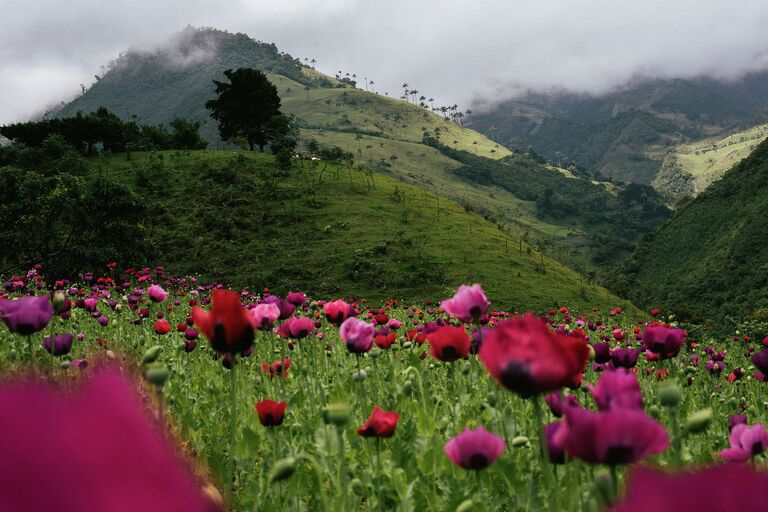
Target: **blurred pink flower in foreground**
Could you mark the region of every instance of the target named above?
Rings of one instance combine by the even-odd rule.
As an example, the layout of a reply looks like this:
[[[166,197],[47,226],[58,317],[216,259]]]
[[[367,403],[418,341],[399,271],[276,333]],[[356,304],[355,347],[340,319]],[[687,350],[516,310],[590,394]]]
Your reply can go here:
[[[16,383],[0,387],[0,408],[4,417],[0,430],[0,510],[59,511],[108,510],[112,512],[145,511],[201,511],[214,509],[203,497],[191,474],[176,457],[159,432],[142,410],[142,406],[128,382],[114,372],[105,370],[97,374],[72,397],[57,393],[41,383]]]

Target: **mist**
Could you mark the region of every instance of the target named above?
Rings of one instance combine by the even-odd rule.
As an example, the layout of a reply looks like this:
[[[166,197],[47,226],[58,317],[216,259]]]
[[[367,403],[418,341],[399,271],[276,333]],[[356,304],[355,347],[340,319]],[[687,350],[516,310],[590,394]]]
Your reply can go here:
[[[376,81],[376,90],[398,97],[403,83],[440,102],[477,108],[530,91],[539,92],[556,90],[598,95],[640,78],[683,78],[706,76],[733,81],[750,72],[768,69],[768,42],[763,35],[768,21],[768,2],[747,0],[737,4],[717,0],[643,1],[549,0],[534,2],[492,0],[466,1],[379,2],[339,0],[326,1],[294,0],[290,2],[234,1],[222,5],[198,0],[99,2],[95,0],[49,1],[0,0],[0,12],[13,14],[0,17],[0,124],[27,119],[79,93],[81,83],[87,86],[107,70],[105,66],[125,50],[164,52],[174,65],[188,65],[206,57],[206,49],[194,55],[173,54],[174,36],[188,24],[245,33],[255,39],[276,44],[279,49],[301,59],[317,59],[316,67],[327,74],[350,73]]]

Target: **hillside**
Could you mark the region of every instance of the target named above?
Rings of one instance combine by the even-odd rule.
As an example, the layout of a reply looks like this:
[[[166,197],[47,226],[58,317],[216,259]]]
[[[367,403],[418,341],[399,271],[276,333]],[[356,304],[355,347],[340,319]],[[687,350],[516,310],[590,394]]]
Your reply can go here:
[[[494,133],[497,140],[506,145],[531,146],[551,160],[571,161],[623,182],[651,183],[659,172],[666,154],[676,146],[709,137],[722,137],[733,132],[735,127],[747,128],[765,119],[768,102],[768,72],[749,74],[735,82],[721,82],[706,78],[683,80],[650,80],[631,84],[620,90],[600,96],[591,96],[560,93],[536,94],[497,104],[473,115],[470,125],[483,133]]]
[[[674,203],[685,197],[699,194],[741,160],[747,157],[768,135],[768,125],[763,124],[723,136],[711,137],[676,146],[664,158],[661,169],[651,184],[669,203]]]
[[[101,265],[105,256],[120,260],[120,264],[162,264],[175,273],[204,272],[204,277],[256,288],[266,286],[279,293],[300,289],[323,295],[356,294],[380,301],[392,297],[422,299],[445,295],[462,282],[481,282],[498,307],[546,308],[567,304],[615,306],[621,302],[603,289],[585,282],[578,274],[503,233],[498,227],[456,204],[389,178],[323,163],[296,165],[289,171],[278,170],[271,155],[237,151],[166,152],[130,153],[92,157],[69,167],[72,174],[61,174],[54,165],[33,180],[38,184],[32,191],[26,183],[30,175],[17,175],[8,166],[2,172],[3,194],[0,215],[5,226],[15,226],[6,216],[14,216],[22,194],[34,193],[42,219],[28,221],[46,225],[61,215],[51,211],[49,204],[59,204],[63,215],[68,209],[57,198],[80,177],[96,177],[99,183],[76,202],[102,213],[111,222],[124,222],[109,228],[121,236],[134,237],[128,247],[136,256],[129,258],[108,251],[82,254],[76,265]],[[45,245],[57,257],[42,259],[46,269],[65,259],[75,241],[92,227],[80,226],[73,239]],[[21,250],[6,243],[0,259],[5,267]],[[109,206],[129,198],[133,204]],[[107,195],[98,198],[96,189]]]
[[[666,306],[693,320],[733,318],[739,319],[768,306],[768,246],[764,243],[768,236],[768,226],[764,219],[768,206],[768,142],[763,141],[752,153],[697,197],[677,210],[669,221],[644,239],[633,255],[620,269],[625,282],[617,289],[642,305]]]
[[[83,95],[57,113],[62,116],[95,109],[103,105],[126,119],[134,115],[143,123],[167,123],[178,114],[203,123],[202,132],[215,147],[222,147],[204,104],[213,94],[213,79],[221,80],[224,69],[245,66],[261,67],[278,89],[284,113],[296,115],[301,150],[313,139],[324,146],[337,146],[353,153],[356,166],[414,185],[428,193],[450,199],[496,223],[514,237],[524,237],[531,245],[585,273],[606,262],[614,262],[631,251],[638,239],[667,215],[665,209],[655,209],[658,202],[652,189],[622,197],[622,189],[596,180],[575,168],[563,169],[547,164],[533,153],[513,155],[507,148],[427,107],[356,88],[349,79],[326,76],[268,44],[257,42],[242,34],[232,34],[212,29],[186,29],[164,47],[153,52],[129,51],[109,66],[109,71]],[[572,205],[576,197],[595,198],[596,211],[607,213],[595,221],[564,205],[559,198]],[[493,161],[514,162],[513,168],[525,169],[523,182],[485,178],[492,167],[504,175],[510,168],[494,166]],[[628,222],[622,213],[649,209],[650,217],[642,213]],[[195,56],[180,60],[179,55]]]

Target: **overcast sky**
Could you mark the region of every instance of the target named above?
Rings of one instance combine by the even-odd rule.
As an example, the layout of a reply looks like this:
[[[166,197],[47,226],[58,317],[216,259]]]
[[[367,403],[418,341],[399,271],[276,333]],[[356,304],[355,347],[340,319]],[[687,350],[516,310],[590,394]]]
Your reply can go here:
[[[103,65],[129,47],[153,47],[188,25],[217,27],[269,42],[299,58],[316,58],[318,69],[332,75],[339,69],[375,80],[378,89],[399,97],[403,81],[427,96],[465,107],[511,96],[523,90],[563,89],[598,94],[639,76],[684,77],[705,74],[734,79],[751,70],[768,68],[768,1],[764,0],[579,0],[384,0],[230,0],[224,3],[211,0],[0,0],[0,123],[24,119],[78,93],[80,83],[90,84]]]

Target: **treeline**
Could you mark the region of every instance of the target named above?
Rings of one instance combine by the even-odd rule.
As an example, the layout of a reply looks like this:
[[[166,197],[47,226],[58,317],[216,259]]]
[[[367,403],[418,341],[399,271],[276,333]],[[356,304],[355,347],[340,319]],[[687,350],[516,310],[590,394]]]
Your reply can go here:
[[[169,125],[139,125],[135,120],[125,121],[101,106],[96,112],[83,115],[80,111],[73,117],[50,119],[12,124],[0,127],[0,135],[31,148],[40,148],[50,136],[58,136],[83,155],[91,155],[99,149],[104,152],[117,153],[121,152],[172,149],[205,149],[207,144],[199,135],[200,123],[176,117]]]

